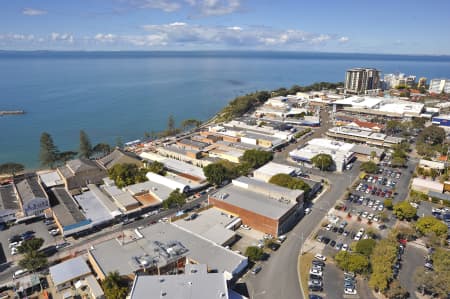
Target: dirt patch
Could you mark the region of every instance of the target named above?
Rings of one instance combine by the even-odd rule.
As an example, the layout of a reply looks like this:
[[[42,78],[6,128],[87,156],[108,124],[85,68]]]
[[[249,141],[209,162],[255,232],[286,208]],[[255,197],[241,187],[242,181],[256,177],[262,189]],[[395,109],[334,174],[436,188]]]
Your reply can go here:
[[[156,205],[160,204],[160,201],[150,194],[148,193],[145,194],[136,196],[134,197],[144,206],[149,206]]]
[[[300,279],[301,287],[305,296],[303,297],[307,298],[309,295],[308,284],[309,276],[309,272],[312,262],[314,255],[310,253],[304,253],[298,260],[298,270],[300,274]]]

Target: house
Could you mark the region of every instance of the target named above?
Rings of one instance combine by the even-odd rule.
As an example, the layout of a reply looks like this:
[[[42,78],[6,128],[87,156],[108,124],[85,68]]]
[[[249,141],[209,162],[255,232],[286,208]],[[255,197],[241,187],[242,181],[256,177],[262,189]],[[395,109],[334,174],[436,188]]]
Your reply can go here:
[[[85,260],[81,256],[79,257],[73,258],[59,264],[54,265],[49,268],[51,278],[56,289],[58,293],[70,287],[79,280],[91,275],[91,271],[88,266]]]
[[[25,218],[39,216],[44,215],[44,211],[48,209],[50,205],[49,199],[47,195],[35,174],[25,174],[15,178],[14,183],[15,189],[23,215]]]

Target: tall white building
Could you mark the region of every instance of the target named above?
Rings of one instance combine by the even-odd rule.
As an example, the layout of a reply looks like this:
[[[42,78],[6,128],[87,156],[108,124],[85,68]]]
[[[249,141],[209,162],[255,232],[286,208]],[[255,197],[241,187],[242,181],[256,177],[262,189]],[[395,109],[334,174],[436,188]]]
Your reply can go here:
[[[380,78],[380,72],[373,68],[355,68],[347,70],[346,74],[345,85],[345,89],[347,93],[361,94],[365,93],[370,90],[374,90],[379,88]]]
[[[400,74],[387,74],[384,76],[383,85],[383,89],[388,89],[395,88],[398,86],[402,86],[413,87],[415,84],[416,76],[411,75],[407,76],[402,73],[398,73]]]
[[[430,81],[429,90],[430,93],[442,93],[440,92],[450,93],[450,79],[447,79],[444,78],[440,79],[433,79]]]

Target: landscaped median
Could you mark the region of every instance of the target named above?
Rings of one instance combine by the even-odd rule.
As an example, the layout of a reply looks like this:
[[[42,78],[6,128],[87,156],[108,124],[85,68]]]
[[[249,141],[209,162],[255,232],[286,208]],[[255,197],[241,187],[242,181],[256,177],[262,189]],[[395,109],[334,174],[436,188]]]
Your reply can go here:
[[[300,275],[299,280],[300,278],[300,282],[301,288],[303,290],[304,298],[308,298],[309,294],[308,283],[309,277],[309,273],[314,255],[310,253],[303,253],[305,254],[299,256],[298,261],[298,271]]]

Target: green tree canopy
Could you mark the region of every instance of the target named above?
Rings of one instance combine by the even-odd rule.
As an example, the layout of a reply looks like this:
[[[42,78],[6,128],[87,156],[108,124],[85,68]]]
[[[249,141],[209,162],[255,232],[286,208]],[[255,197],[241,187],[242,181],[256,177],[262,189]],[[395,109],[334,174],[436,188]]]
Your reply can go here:
[[[360,169],[368,173],[376,173],[378,171],[378,167],[377,164],[371,161],[366,161],[368,162],[363,162],[360,167]]]
[[[79,139],[80,139],[79,152],[80,157],[87,158],[88,158],[91,156],[92,152],[92,146],[89,138],[87,134],[84,130],[80,130]]]
[[[306,198],[311,190],[311,187],[301,179],[292,177],[290,175],[281,173],[280,174],[273,175],[269,181],[269,183],[284,187],[291,189],[296,189],[303,190]]]
[[[369,261],[367,257],[361,254],[357,253],[352,253],[345,251],[341,251],[336,254],[335,259],[337,266],[346,271],[352,271],[350,272],[360,273],[367,272],[369,264]]]
[[[46,257],[44,253],[38,250],[43,246],[44,240],[41,238],[32,238],[34,239],[27,240],[22,242],[21,246],[18,247],[18,251],[23,254],[23,258],[19,261],[19,265],[23,268],[27,269],[30,271],[34,271],[42,268],[46,266],[48,262]]]
[[[432,126],[427,127],[424,129],[422,131],[418,136],[417,139],[417,143],[426,143],[432,145],[442,144],[446,137],[446,134],[444,129],[440,127],[432,125]]]
[[[29,253],[33,251],[37,251],[41,248],[44,243],[44,240],[41,238],[31,238],[33,239],[26,240],[22,242],[21,246],[18,247],[19,254],[20,253]]]
[[[58,153],[57,158],[59,162],[65,163],[70,160],[74,159],[77,154],[77,152],[73,151],[66,151]]]
[[[324,170],[329,170],[333,164],[333,160],[331,156],[327,154],[319,154],[315,156],[311,159],[311,160],[314,166],[318,168],[323,171]]]
[[[212,164],[205,166],[203,169],[204,174],[210,184],[219,185],[230,178],[230,174],[229,171],[223,164],[219,163],[212,163]]]
[[[246,248],[245,255],[246,256],[252,261],[256,261],[261,260],[264,254],[264,250],[256,246],[250,246]]]
[[[8,162],[6,163],[0,164],[0,174],[9,174],[14,176],[15,174],[24,170],[24,165],[18,163],[12,162]]]
[[[246,163],[252,168],[257,168],[265,164],[270,161],[273,157],[273,153],[268,151],[265,151],[254,149],[250,150],[246,150],[241,158],[241,162]]]
[[[386,199],[384,202],[384,207],[389,210],[392,210],[393,208],[393,204],[392,199]]]
[[[112,150],[110,145],[106,143],[97,143],[92,149],[92,153],[94,154],[101,155],[105,155],[109,154]]]
[[[417,210],[417,209],[412,206],[411,205],[408,201],[403,201],[398,203],[393,206],[393,212],[400,220],[407,219],[405,220],[410,220],[416,216]]]
[[[121,299],[126,298],[126,297],[128,293],[128,287],[126,287],[126,283],[122,280],[118,271],[113,271],[115,272],[109,272],[105,278],[102,282],[102,287],[104,291],[106,299]]]
[[[140,169],[136,164],[128,163],[124,163],[122,164],[115,164],[112,168],[108,170],[109,177],[114,181],[118,188],[122,188],[122,187],[137,183],[147,181],[146,175],[146,169]]]
[[[354,246],[354,251],[368,257],[372,254],[373,250],[374,249],[376,245],[376,241],[372,239],[364,239],[357,241]]]
[[[53,167],[58,160],[58,152],[59,152],[50,134],[46,132],[41,133],[40,142],[40,156],[41,165],[53,168]]]
[[[148,170],[148,171],[162,175],[165,175],[165,171],[164,164],[160,162],[156,161],[153,161],[153,162],[149,164],[147,168]]]
[[[446,224],[440,220],[439,220],[432,216],[424,216],[426,217],[422,217],[417,221],[416,225],[416,229],[423,235],[427,234],[431,232],[435,233],[437,236],[441,236],[445,234],[446,234],[448,229]]]
[[[179,189],[175,189],[177,190],[172,191],[167,199],[163,201],[163,207],[164,209],[168,209],[178,207],[178,208],[185,204],[186,202],[186,196],[183,192],[182,194]]]
[[[369,281],[369,285],[376,290],[383,291],[387,289],[389,281],[392,276],[392,266],[396,258],[397,254],[397,242],[390,239],[384,239],[379,241],[373,250],[370,258],[372,270],[372,273]]]

